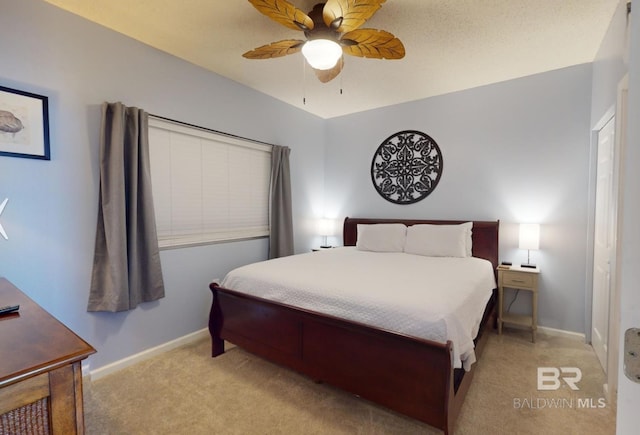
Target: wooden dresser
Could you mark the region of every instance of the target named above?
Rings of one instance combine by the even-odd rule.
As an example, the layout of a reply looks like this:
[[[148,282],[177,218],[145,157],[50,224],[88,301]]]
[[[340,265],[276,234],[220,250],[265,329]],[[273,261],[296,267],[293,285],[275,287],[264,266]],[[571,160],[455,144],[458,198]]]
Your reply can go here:
[[[0,306],[20,305],[19,312],[0,316],[0,435],[11,434],[84,434],[81,361],[96,350],[39,306],[5,278],[0,278]]]

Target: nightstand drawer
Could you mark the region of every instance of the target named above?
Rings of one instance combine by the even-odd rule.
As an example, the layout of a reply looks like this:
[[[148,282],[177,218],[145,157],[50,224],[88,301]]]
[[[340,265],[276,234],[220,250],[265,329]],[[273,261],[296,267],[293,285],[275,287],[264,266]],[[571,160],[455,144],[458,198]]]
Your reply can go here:
[[[502,285],[506,287],[513,287],[517,288],[521,286],[528,287],[532,287],[534,284],[535,275],[530,274],[515,272],[504,271],[502,275]]]

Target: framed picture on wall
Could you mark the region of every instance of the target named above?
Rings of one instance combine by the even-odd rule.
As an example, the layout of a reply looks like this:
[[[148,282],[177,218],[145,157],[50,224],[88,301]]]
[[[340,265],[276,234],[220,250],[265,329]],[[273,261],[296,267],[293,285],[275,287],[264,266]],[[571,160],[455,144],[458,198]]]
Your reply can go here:
[[[0,86],[0,156],[6,156],[50,160],[48,105],[48,97]]]

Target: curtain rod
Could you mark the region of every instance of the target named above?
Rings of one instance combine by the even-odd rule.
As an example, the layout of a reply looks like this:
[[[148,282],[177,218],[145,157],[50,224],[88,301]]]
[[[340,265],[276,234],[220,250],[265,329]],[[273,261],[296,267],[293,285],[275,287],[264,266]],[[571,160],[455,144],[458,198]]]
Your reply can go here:
[[[233,138],[273,147],[275,145],[270,143],[248,138],[241,136],[212,129],[184,122],[161,116],[149,113],[149,116],[158,119],[174,123],[180,125],[186,126],[221,135]]]

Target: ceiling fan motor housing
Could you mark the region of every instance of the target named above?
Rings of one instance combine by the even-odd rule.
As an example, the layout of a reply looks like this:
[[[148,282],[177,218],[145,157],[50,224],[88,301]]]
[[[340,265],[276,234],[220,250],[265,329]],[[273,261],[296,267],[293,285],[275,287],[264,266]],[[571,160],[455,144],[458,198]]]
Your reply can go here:
[[[327,26],[324,21],[323,16],[324,3],[320,3],[315,5],[308,15],[312,20],[314,24],[314,29],[307,29],[303,24],[297,23],[304,32],[306,37],[308,40],[319,39],[328,39],[336,42],[340,41],[340,34],[337,30],[340,26],[342,22],[342,17],[337,18],[332,22],[330,26]]]

